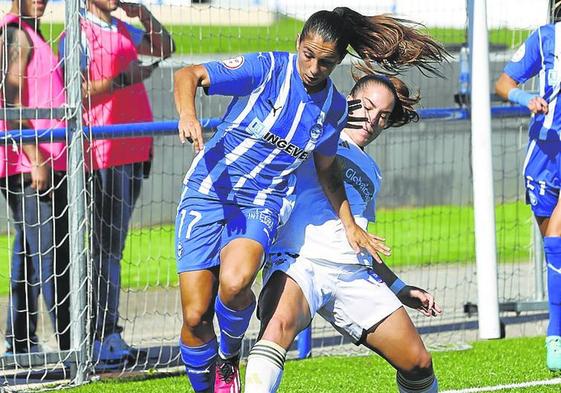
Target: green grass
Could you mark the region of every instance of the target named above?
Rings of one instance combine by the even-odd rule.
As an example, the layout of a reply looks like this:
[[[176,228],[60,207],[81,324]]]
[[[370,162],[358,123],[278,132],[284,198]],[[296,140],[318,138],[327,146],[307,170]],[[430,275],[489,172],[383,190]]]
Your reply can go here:
[[[370,225],[369,230],[386,238],[386,242],[392,247],[392,257],[386,260],[391,266],[409,266],[444,263],[470,263],[475,260],[474,249],[473,208],[460,206],[433,206],[420,208],[380,209],[377,214],[378,223]],[[165,225],[131,230],[127,239],[122,266],[122,287],[127,288],[143,288],[166,287],[177,285],[174,251],[174,229],[172,225]],[[508,203],[496,206],[497,240],[499,255],[499,262],[504,263],[528,260],[531,236],[530,209],[522,203]],[[0,239],[0,295],[8,293],[9,261],[11,239],[4,235]]]
[[[187,55],[222,54],[235,54],[274,50],[279,51],[295,51],[295,40],[303,25],[301,21],[292,18],[282,17],[269,26],[211,26],[189,25],[171,25],[165,26],[173,36],[177,49],[176,54]],[[528,30],[513,31],[508,29],[490,30],[490,42],[497,45],[506,46],[510,48],[519,46],[529,34]],[[466,41],[465,30],[445,28],[428,28],[427,32],[440,42],[447,44],[459,44]],[[63,30],[63,24],[54,24],[50,25],[43,25],[41,29],[46,39],[55,46],[59,36]]]
[[[434,363],[441,390],[446,390],[510,384],[547,379],[559,376],[548,372],[544,364],[545,354],[543,337],[474,342],[472,350],[433,353]],[[395,371],[378,356],[373,355],[366,357],[323,357],[304,360],[287,362],[284,376],[279,392],[312,392],[316,393],[329,392],[395,392]],[[97,392],[148,392],[152,393],[176,391],[192,392],[185,377],[168,378],[137,381],[100,381],[70,391],[78,393]],[[561,392],[561,385],[555,386],[540,386],[532,388],[503,390],[500,392]]]
[[[403,208],[387,210],[381,208],[377,213],[377,224],[371,224],[369,228],[370,232],[383,236],[392,248],[392,256],[387,262],[393,265],[420,265],[453,262],[473,262],[475,258],[475,249],[473,209],[471,206],[450,206],[445,205],[421,208]],[[500,204],[496,206],[497,242],[499,257],[499,262],[507,262],[527,260],[529,256],[529,248],[531,237],[531,227],[530,223],[531,211],[526,205],[520,202]]]

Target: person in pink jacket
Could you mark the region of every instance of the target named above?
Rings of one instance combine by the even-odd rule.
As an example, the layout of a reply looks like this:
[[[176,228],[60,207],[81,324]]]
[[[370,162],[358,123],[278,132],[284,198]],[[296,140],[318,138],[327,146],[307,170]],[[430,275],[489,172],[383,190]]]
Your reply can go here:
[[[146,55],[161,59],[171,56],[175,46],[168,32],[144,5],[108,0],[90,0],[81,24],[83,47],[86,59],[82,62],[84,78],[84,124],[88,126],[103,126],[115,124],[145,122],[153,121],[152,111],[143,81],[150,76],[156,65],[141,65],[137,55]],[[139,352],[130,347],[121,337],[122,327],[118,325],[121,260],[130,219],[141,189],[142,179],[148,175],[152,153],[152,137],[134,137],[94,140],[86,149],[86,165],[91,169],[94,201],[93,231],[91,240],[94,276],[94,324],[93,328],[94,340],[93,355],[95,361],[119,365],[125,360],[133,361],[138,358]],[[118,8],[124,10],[128,17],[139,19],[144,29],[137,28],[111,15]]]
[[[12,253],[10,282],[11,287],[5,338],[7,354],[40,352],[41,348],[36,334],[39,292],[42,292],[60,348],[64,350],[70,349],[69,306],[68,244],[67,203],[65,172],[66,168],[66,146],[64,142],[51,143],[13,144],[5,142],[0,148],[0,190],[6,199],[12,213],[11,222],[15,229]],[[44,13],[47,0],[13,0],[11,10],[0,20],[0,33],[2,65],[1,107],[56,108],[64,105],[64,87],[61,69],[55,56],[39,30],[40,20]],[[31,119],[7,120],[3,116],[0,120],[0,132],[15,129],[45,129],[65,126],[61,121],[53,119]]]

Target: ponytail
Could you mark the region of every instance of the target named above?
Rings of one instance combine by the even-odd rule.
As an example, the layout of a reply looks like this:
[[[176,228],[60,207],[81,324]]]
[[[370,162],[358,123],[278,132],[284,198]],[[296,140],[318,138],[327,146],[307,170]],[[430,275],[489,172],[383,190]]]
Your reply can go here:
[[[421,25],[411,21],[399,19],[384,15],[365,16],[347,7],[338,7],[331,11],[319,11],[312,15],[306,22],[301,33],[300,40],[312,33],[318,34],[325,42],[336,42],[337,51],[342,59],[345,55],[349,45],[355,53],[350,55],[360,58],[366,67],[372,72],[397,73],[408,67],[416,67],[424,74],[442,75],[436,66],[446,58],[447,52],[440,44],[427,35],[420,32]]]

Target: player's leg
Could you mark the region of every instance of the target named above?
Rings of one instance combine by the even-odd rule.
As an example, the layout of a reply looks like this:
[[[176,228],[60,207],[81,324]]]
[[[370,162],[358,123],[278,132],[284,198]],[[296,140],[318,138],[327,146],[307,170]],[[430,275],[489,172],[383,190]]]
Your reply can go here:
[[[212,392],[214,384],[214,366],[217,354],[217,340],[213,328],[214,305],[218,282],[217,269],[209,270],[191,271],[180,273],[179,278],[183,320],[180,338],[180,347],[182,359],[186,367],[187,375],[195,392]]]
[[[216,371],[215,392],[238,392],[240,388],[239,371],[239,354],[243,337],[249,325],[250,320],[256,306],[255,297],[251,287],[259,269],[275,235],[278,216],[270,210],[265,208],[245,208],[229,204],[223,207],[226,220],[225,228],[222,234],[222,248],[220,254],[220,266],[219,289],[215,305],[216,315],[220,330],[220,345]]]
[[[37,241],[41,251],[41,260],[36,264],[41,283],[41,289],[46,306],[49,313],[55,334],[61,350],[70,350],[70,310],[68,252],[65,248],[68,235],[68,225],[61,225],[61,219],[67,217],[64,213],[67,208],[66,183],[61,175],[56,174],[52,177],[53,181],[51,186],[50,195],[46,196],[44,202],[39,197],[38,214],[27,219],[33,222],[39,219],[39,235]]]
[[[559,200],[559,186],[561,167],[561,141],[542,141],[532,140],[530,143],[524,169],[526,181],[526,189],[527,201],[530,205],[536,218],[542,234],[544,243],[544,251],[547,264],[549,317],[546,342],[547,352],[547,365],[550,370],[561,370],[561,204]]]
[[[28,312],[34,313],[39,292],[41,290],[54,327],[56,328],[56,319],[57,307],[54,297],[54,286],[55,276],[54,272],[55,262],[55,248],[53,202],[50,189],[41,191],[32,188],[30,183],[26,182],[23,190],[24,194],[23,198],[22,215],[24,220],[23,225],[26,253],[31,257],[33,282],[37,287],[33,296]],[[30,335],[35,333],[33,325],[30,323]],[[58,331],[54,331],[58,340]]]
[[[433,372],[431,357],[425,348],[414,326],[399,300],[390,290],[369,268],[353,265],[341,265],[336,278],[336,294],[317,312],[334,326],[342,334],[351,338],[357,345],[362,344],[378,353],[389,361],[397,369],[397,380],[399,391],[403,393],[431,393],[437,391],[437,383]]]
[[[425,347],[405,309],[401,307],[379,323],[368,330],[363,341],[364,345],[380,354],[397,370],[397,384],[400,393],[430,393],[438,391],[438,383],[432,367],[432,357]]]
[[[256,306],[255,296],[251,288],[261,264],[264,253],[263,246],[255,240],[246,238],[238,238],[230,241],[222,250],[220,254],[220,269],[218,293],[215,302],[216,315],[220,330],[219,356],[217,360],[215,388],[215,392],[239,392],[241,388],[239,374],[239,357],[242,341]]]
[[[561,203],[558,198],[557,205],[548,221],[543,240],[545,256],[547,263],[548,303],[549,303],[549,321],[547,331],[546,345],[547,349],[547,357],[546,362],[549,369],[553,371],[561,370]]]
[[[259,317],[261,321],[260,337],[250,352],[247,365],[245,383],[245,392],[265,393],[277,391],[281,381],[286,354],[297,334],[311,323],[310,308],[302,290],[296,281],[282,271],[275,271],[267,282],[259,297]]]
[[[224,228],[222,210],[220,205],[208,200],[203,200],[197,196],[183,194],[177,214],[175,228],[175,241],[177,270],[179,277],[183,320],[180,337],[180,346],[182,359],[186,367],[186,372],[195,392],[213,392],[215,375],[214,370],[217,354],[217,342],[213,327],[214,303],[218,286],[218,271],[221,240],[221,235]]]
[[[10,282],[11,289],[9,303],[7,309],[7,325],[5,334],[7,354],[27,352],[29,348],[38,348],[36,332],[38,310],[37,303],[39,292],[39,276],[34,270],[31,256],[24,234],[24,190],[25,184],[21,175],[15,175],[2,179],[1,190],[11,211],[11,219],[15,229],[11,261]]]
[[[70,262],[68,214],[67,187],[66,174],[59,176],[55,176],[56,181],[56,185],[53,196],[53,200],[55,217],[55,239],[56,243],[55,264],[54,301],[57,306],[56,319],[59,336],[59,345],[61,349],[70,349],[71,342],[70,313],[70,270],[69,266]]]

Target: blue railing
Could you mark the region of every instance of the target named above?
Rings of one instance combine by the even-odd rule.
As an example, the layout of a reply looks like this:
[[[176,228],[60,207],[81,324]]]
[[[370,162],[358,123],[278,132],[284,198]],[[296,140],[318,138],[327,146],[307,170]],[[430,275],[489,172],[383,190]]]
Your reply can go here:
[[[105,126],[95,126],[85,129],[85,133],[96,139],[111,138],[168,135],[176,135],[178,121],[161,121],[159,122],[133,123]],[[44,142],[66,140],[67,136],[67,132],[66,128],[57,128],[53,129],[44,129],[36,130],[32,129],[12,130],[0,134],[0,143],[32,143],[38,141]],[[470,111],[466,108],[433,108],[417,110],[422,120],[444,120],[455,121],[468,120],[470,117]],[[491,114],[493,118],[513,118],[529,116],[530,112],[527,108],[519,106],[500,106],[491,108]],[[220,122],[220,118],[207,118],[201,120],[201,125],[207,129],[215,128]]]

